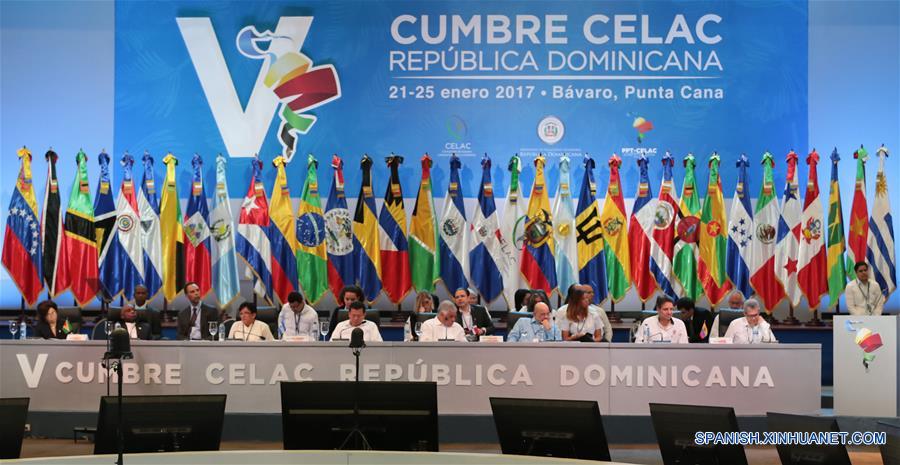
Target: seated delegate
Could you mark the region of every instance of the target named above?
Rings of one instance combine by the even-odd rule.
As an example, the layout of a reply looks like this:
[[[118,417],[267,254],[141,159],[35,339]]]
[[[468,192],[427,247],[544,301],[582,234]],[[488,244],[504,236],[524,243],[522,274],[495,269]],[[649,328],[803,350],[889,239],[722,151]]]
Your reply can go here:
[[[249,302],[243,302],[239,308],[239,316],[240,320],[233,323],[227,339],[231,340],[252,341],[271,341],[275,339],[268,325],[256,319],[257,310],[255,305]]]

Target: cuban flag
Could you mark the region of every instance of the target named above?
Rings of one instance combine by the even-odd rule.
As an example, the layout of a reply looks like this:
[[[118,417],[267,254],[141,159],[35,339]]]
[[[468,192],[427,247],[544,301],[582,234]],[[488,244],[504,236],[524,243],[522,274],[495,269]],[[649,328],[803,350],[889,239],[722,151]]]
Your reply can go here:
[[[345,192],[342,159],[334,154],[331,163],[334,173],[332,184],[327,201],[325,214],[326,244],[328,263],[328,278],[329,288],[337,301],[341,303],[340,291],[344,286],[354,284],[355,278],[355,251],[353,236],[353,220],[348,209]]]
[[[656,284],[651,271],[650,263],[651,243],[650,238],[655,220],[656,208],[656,200],[652,196],[652,191],[649,183],[648,162],[645,154],[640,154],[637,160],[640,172],[640,178],[637,195],[633,207],[628,230],[632,278],[639,298],[643,303],[650,299],[656,291]]]
[[[801,225],[801,208],[798,195],[799,189],[797,178],[797,166],[798,156],[794,151],[790,151],[786,157],[788,168],[786,184],[783,194],[782,210],[778,228],[778,236],[776,245],[775,266],[776,275],[784,288],[787,298],[791,306],[795,307],[799,306],[802,295],[801,289],[798,285],[798,263],[800,245]]]
[[[143,253],[143,285],[147,288],[151,301],[162,288],[162,251],[159,212],[159,198],[155,186],[154,158],[146,151],[142,158],[144,169],[143,179],[137,203],[139,213],[141,246]]]
[[[255,282],[254,290],[270,302],[273,295],[271,268],[271,247],[267,233],[268,228],[271,224],[265,190],[261,177],[262,163],[256,155],[251,164],[252,175],[248,190],[241,206],[236,243],[237,253],[247,266],[248,271]]]
[[[556,242],[556,271],[558,288],[561,296],[565,299],[570,285],[578,283],[578,245],[577,247],[575,220],[570,177],[570,158],[565,155],[559,160],[559,185],[552,212],[554,237]]]
[[[123,178],[116,204],[115,228],[100,255],[100,280],[107,296],[112,299],[122,294],[128,300],[133,299],[135,287],[143,281],[144,260],[137,195],[133,179],[134,158],[126,152],[121,161],[123,168]]]
[[[745,298],[749,298],[753,293],[750,282],[750,270],[749,265],[751,258],[751,246],[754,231],[753,224],[752,209],[748,192],[747,168],[749,167],[749,161],[746,154],[742,154],[736,164],[738,168],[738,181],[732,202],[729,217],[727,253],[726,251],[727,274],[733,285]]]
[[[675,235],[675,223],[679,210],[678,200],[676,197],[672,169],[674,165],[674,157],[667,151],[661,159],[663,167],[663,176],[654,214],[652,232],[650,236],[650,270],[659,288],[663,293],[671,298],[677,298],[680,292],[677,287],[677,281],[673,279],[673,266]]]
[[[195,282],[200,286],[201,297],[206,296],[212,288],[211,269],[211,246],[209,220],[209,210],[202,175],[203,160],[196,152],[192,158],[192,166],[193,172],[191,188],[191,194],[188,200],[183,229],[186,241],[184,249],[185,259],[185,282]]]
[[[41,268],[42,257],[41,252],[40,223],[37,214],[37,202],[32,183],[31,162],[31,153],[24,147],[17,152],[22,164],[11,197],[5,231],[2,254],[2,263],[19,290],[27,305],[31,306],[36,303],[43,288]]]
[[[872,266],[874,277],[880,286],[886,300],[896,288],[895,252],[893,226],[886,176],[884,170],[885,160],[888,156],[888,150],[882,145],[877,152],[879,159],[879,167],[876,178],[875,197],[869,222],[869,227],[867,239],[867,260]]]
[[[512,253],[512,246],[503,236],[500,230],[499,219],[494,200],[491,173],[491,159],[485,154],[482,160],[482,181],[478,196],[478,207],[474,213],[472,225],[473,248],[469,254],[469,261],[471,265],[471,275],[473,283],[488,303],[493,301],[502,294],[504,289],[503,276],[508,273],[508,267],[515,265],[507,260]]]
[[[220,308],[226,308],[239,294],[239,279],[235,249],[235,243],[233,219],[227,187],[226,168],[226,158],[220,153],[216,159],[216,187],[213,208],[209,215],[210,225],[210,232],[216,244],[215,251],[212,260],[212,274],[215,278],[213,285]]]
[[[461,163],[457,156],[453,155],[450,160],[451,171],[447,194],[444,201],[442,217],[438,226],[440,237],[440,275],[451,295],[457,289],[469,287],[469,278],[468,274],[469,266],[470,236],[469,226],[466,219],[459,174]]]

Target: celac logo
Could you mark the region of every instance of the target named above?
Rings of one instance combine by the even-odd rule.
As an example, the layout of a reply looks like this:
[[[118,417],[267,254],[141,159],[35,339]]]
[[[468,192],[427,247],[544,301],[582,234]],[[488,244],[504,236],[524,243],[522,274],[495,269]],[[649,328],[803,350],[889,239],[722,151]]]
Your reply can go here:
[[[446,127],[448,135],[455,141],[462,141],[468,134],[468,130],[466,122],[461,117],[453,114],[446,122]]]
[[[281,17],[274,31],[259,31],[252,25],[241,28],[236,37],[237,50],[245,57],[263,62],[246,107],[242,108],[213,27],[209,18],[177,18],[177,23],[228,153],[233,157],[251,157],[258,153],[268,132],[272,119],[277,111],[281,123],[277,132],[285,157],[289,160],[295,152],[298,135],[308,134],[317,118],[308,112],[341,96],[340,85],[335,68],[331,65],[314,66],[312,60],[300,51],[311,26],[313,17]]]
[[[645,137],[646,133],[653,129],[654,127],[652,122],[640,116],[635,118],[632,124],[633,128],[637,129],[638,135],[638,144],[643,143],[642,142]]]

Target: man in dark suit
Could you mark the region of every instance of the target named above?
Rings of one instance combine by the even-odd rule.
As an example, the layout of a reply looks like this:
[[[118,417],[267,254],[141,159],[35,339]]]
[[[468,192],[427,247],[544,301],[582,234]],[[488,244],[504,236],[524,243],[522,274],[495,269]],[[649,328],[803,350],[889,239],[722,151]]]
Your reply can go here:
[[[161,319],[160,312],[149,305],[148,301],[149,295],[148,289],[143,285],[136,285],[134,292],[134,307],[137,312],[137,316],[138,322],[145,322],[150,324],[151,339],[157,340],[162,338],[161,329]]]
[[[151,325],[146,322],[142,322],[138,320],[138,315],[133,305],[129,304],[125,304],[121,311],[121,317],[124,323],[124,327],[128,332],[131,339],[149,340],[151,337]]]
[[[213,307],[207,305],[202,302],[200,296],[200,289],[198,284],[194,282],[189,282],[184,287],[184,291],[189,302],[189,306],[180,311],[177,317],[177,338],[180,340],[190,339],[195,340],[203,339],[208,340],[212,340],[208,326],[209,322],[219,322],[218,311]]]
[[[681,319],[684,323],[687,330],[690,343],[707,343],[713,326],[714,316],[709,310],[702,308],[695,307],[693,299],[686,297],[682,297],[676,301],[676,309],[681,312]]]
[[[458,288],[454,294],[454,300],[458,310],[457,321],[465,331],[467,339],[472,340],[477,340],[482,335],[490,335],[494,333],[495,329],[489,313],[484,306],[470,304],[470,291],[466,288]]]

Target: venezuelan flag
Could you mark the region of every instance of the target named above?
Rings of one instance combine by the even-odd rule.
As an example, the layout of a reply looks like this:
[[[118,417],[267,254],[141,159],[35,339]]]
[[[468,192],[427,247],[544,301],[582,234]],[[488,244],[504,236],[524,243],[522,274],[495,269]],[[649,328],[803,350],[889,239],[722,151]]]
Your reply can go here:
[[[555,266],[555,244],[553,236],[553,227],[548,193],[546,187],[544,169],[546,162],[544,155],[539,155],[535,160],[536,173],[531,195],[525,225],[525,238],[521,255],[521,272],[531,288],[544,290],[548,295],[557,287],[557,280]]]
[[[41,253],[40,222],[37,215],[37,202],[32,183],[31,160],[31,153],[24,147],[17,152],[21,162],[20,172],[11,199],[2,253],[2,262],[28,305],[35,305],[44,286],[41,277]]]
[[[357,280],[367,300],[371,302],[377,298],[382,289],[381,274],[381,261],[377,217],[376,217],[371,174],[373,162],[369,155],[364,155],[361,164],[363,179],[353,219],[354,248],[360,252],[356,254],[357,262]]]

